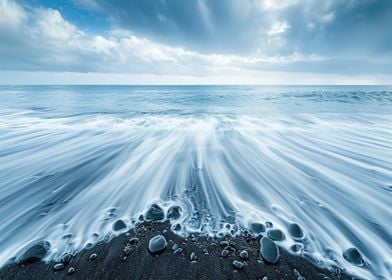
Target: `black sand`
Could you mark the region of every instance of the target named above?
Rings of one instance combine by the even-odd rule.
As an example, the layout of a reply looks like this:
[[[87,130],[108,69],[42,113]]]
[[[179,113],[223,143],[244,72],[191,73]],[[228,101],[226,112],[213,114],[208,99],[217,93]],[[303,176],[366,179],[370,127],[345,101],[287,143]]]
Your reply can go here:
[[[247,236],[242,236],[227,239],[231,248],[226,248],[230,253],[228,257],[224,258],[220,256],[223,249],[227,246],[226,242],[220,243],[223,239],[215,240],[211,238],[201,237],[182,239],[169,230],[168,224],[152,222],[140,225],[137,229],[121,235],[113,239],[108,243],[101,243],[90,249],[85,249],[72,258],[69,264],[59,271],[54,270],[55,263],[36,262],[27,264],[10,264],[0,270],[0,280],[23,279],[115,279],[262,279],[266,277],[270,279],[352,279],[346,275],[336,272],[319,269],[303,258],[293,256],[281,249],[279,261],[275,264],[267,264],[259,257],[259,238]],[[151,255],[148,251],[148,245],[150,238],[161,233],[166,239],[168,244],[165,250],[157,256]],[[249,257],[246,265],[241,269],[236,270],[233,265],[233,261],[237,260],[243,262],[239,255],[242,250],[247,250]],[[175,242],[182,251],[175,254],[172,247]],[[67,273],[71,267],[75,269],[73,274]],[[95,253],[97,257],[91,261],[90,256]],[[191,262],[191,255],[197,258]],[[137,242],[133,238],[138,238]]]

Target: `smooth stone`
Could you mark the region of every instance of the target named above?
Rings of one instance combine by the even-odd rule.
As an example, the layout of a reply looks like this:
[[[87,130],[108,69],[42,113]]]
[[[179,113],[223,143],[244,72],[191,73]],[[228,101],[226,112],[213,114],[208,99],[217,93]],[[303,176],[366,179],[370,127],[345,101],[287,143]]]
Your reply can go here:
[[[183,249],[181,248],[179,248],[175,250],[174,253],[175,254],[179,254],[183,252]]]
[[[249,258],[249,255],[247,251],[245,250],[244,250],[240,252],[240,258],[245,259],[245,260]]]
[[[304,234],[301,228],[298,224],[294,223],[292,223],[288,225],[288,231],[291,236],[296,239],[300,239],[303,238]]]
[[[54,268],[54,270],[58,271],[64,269],[64,267],[65,267],[63,263],[59,263],[55,264],[53,268]]]
[[[225,249],[223,251],[222,249],[220,256],[224,258],[228,257],[229,253],[229,251]]]
[[[162,208],[156,204],[152,204],[146,214],[146,220],[154,221],[163,220],[164,218],[164,212]]]
[[[172,219],[176,220],[180,218],[182,210],[180,206],[173,206],[169,208],[167,212],[167,217],[168,219]]]
[[[71,275],[75,273],[75,268],[74,267],[70,267],[68,270],[68,275]]]
[[[174,243],[172,247],[173,252],[174,251],[178,249],[179,248],[177,244],[178,243]]]
[[[61,258],[61,262],[65,264],[68,264],[70,261],[72,256],[70,255],[72,254],[66,253],[62,255]]]
[[[264,224],[258,223],[253,223],[251,224],[250,225],[250,229],[253,233],[258,234],[263,233],[261,232],[265,232],[266,228]]]
[[[190,260],[192,261],[197,260],[197,256],[196,256],[195,252],[192,252],[190,256]]]
[[[89,258],[91,260],[95,260],[97,258],[97,254],[94,253],[90,255]]]
[[[126,225],[124,221],[120,219],[118,220],[114,223],[112,227],[114,231],[119,231],[126,228]]]
[[[356,265],[362,265],[364,262],[360,252],[355,248],[349,248],[343,253],[343,257],[349,262]]]
[[[279,250],[277,246],[272,240],[267,237],[263,237],[260,242],[261,242],[261,246],[260,251],[262,257],[266,262],[274,264],[277,263],[277,262],[279,258]]]
[[[272,223],[267,221],[265,224],[267,228],[272,228],[273,226],[273,224]]]
[[[46,256],[49,251],[51,247],[49,242],[45,241],[40,241],[36,243],[35,243],[24,251],[17,259],[18,262],[21,263],[33,262],[38,261],[42,259]]]
[[[150,253],[155,254],[161,253],[166,248],[167,244],[167,242],[164,236],[160,235],[155,235],[157,236],[152,237],[149,242],[149,247],[148,249]]]
[[[238,270],[242,269],[244,267],[244,263],[240,261],[236,260],[234,260],[233,263],[233,267]]]
[[[300,251],[302,247],[300,246],[302,245],[296,244],[295,244],[290,247],[291,251],[296,253]]]
[[[272,229],[267,232],[268,237],[273,240],[276,241],[281,241],[285,239],[285,235],[284,234],[281,230],[277,229]]]
[[[180,231],[181,229],[181,225],[180,224],[176,224],[174,227],[175,232],[176,231]]]

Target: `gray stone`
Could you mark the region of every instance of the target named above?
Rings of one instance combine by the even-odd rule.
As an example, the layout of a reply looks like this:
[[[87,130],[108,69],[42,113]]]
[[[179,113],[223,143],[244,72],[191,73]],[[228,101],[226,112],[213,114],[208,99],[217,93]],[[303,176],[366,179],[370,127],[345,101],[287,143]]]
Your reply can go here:
[[[249,255],[247,251],[245,250],[244,250],[240,252],[240,258],[245,259],[245,260],[249,258]]]
[[[38,261],[42,259],[46,256],[49,251],[51,247],[49,242],[45,241],[40,241],[38,242],[33,244],[23,251],[23,253],[17,258],[17,262],[21,263],[25,263]]]
[[[95,260],[97,258],[97,254],[94,253],[90,255],[89,258],[91,260]]]
[[[172,206],[168,209],[167,214],[167,218],[170,219],[176,220],[180,218],[182,210],[180,206]]]
[[[272,240],[267,237],[263,237],[260,242],[261,242],[261,246],[260,250],[261,256],[266,262],[274,264],[277,263],[277,262],[279,258],[279,250],[277,246]]]
[[[164,218],[164,212],[161,207],[156,204],[152,204],[146,214],[146,219],[150,221],[154,221],[163,220]]]
[[[224,258],[227,258],[229,255],[229,251],[225,249],[223,251],[222,249],[220,256]]]
[[[259,234],[263,232],[265,232],[266,228],[264,225],[265,224],[257,223],[253,223],[251,224],[250,225],[250,230],[255,234]]]
[[[294,223],[292,223],[288,225],[288,231],[291,236],[295,239],[300,239],[304,237],[304,234],[301,228],[298,224]]]
[[[161,235],[157,235],[153,237],[152,237],[149,242],[149,247],[148,249],[150,253],[154,254],[158,254],[162,252],[163,252],[167,245],[167,243],[165,237]]]
[[[284,234],[281,230],[277,229],[273,229],[268,231],[267,236],[271,239],[275,241],[281,241],[285,239],[285,235]]]
[[[68,270],[68,275],[71,275],[75,273],[75,268],[74,267],[70,267]]]
[[[122,230],[126,228],[126,225],[124,221],[120,219],[118,220],[114,223],[112,227],[114,231],[118,231]]]
[[[55,264],[53,268],[54,268],[54,270],[58,271],[64,269],[64,267],[65,267],[63,263],[59,263]]]
[[[238,270],[239,270],[243,269],[244,265],[244,263],[240,261],[236,260],[234,260],[233,263],[233,267]]]
[[[343,253],[343,257],[349,262],[351,263],[359,266],[363,265],[364,262],[360,252],[355,248],[349,248]]]

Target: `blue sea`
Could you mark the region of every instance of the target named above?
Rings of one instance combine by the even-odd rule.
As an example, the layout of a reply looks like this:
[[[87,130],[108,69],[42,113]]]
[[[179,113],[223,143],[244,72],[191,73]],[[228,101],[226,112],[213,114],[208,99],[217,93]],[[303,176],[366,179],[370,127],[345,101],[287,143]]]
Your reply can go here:
[[[366,279],[392,279],[392,86],[0,86],[0,266],[17,259],[23,250],[36,241],[47,240],[51,248],[46,260],[57,259],[65,252],[74,253],[103,240],[107,240],[121,233],[112,227],[120,218],[130,229],[154,202],[166,210],[175,205],[181,208],[181,217],[171,223],[180,235],[194,233],[210,235],[236,234],[255,223],[267,224],[283,232],[284,239],[275,243],[295,255],[303,255],[318,266],[333,269],[338,268]],[[303,230],[303,237],[294,237],[289,229],[294,222]],[[346,257],[350,249],[359,252],[361,261],[356,263]],[[299,250],[292,250],[297,243]]]

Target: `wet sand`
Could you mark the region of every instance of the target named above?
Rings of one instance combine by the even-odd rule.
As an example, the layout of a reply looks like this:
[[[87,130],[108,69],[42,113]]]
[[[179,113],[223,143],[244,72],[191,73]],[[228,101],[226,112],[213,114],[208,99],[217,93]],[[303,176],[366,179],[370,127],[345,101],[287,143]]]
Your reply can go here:
[[[245,233],[240,236],[217,239],[196,236],[184,239],[171,232],[168,222],[161,223],[157,222],[142,223],[136,228],[118,236],[106,243],[100,243],[89,249],[85,249],[73,256],[68,264],[56,266],[59,270],[54,268],[58,262],[45,263],[41,261],[22,264],[8,264],[0,270],[0,280],[19,279],[145,279],[265,279],[352,279],[350,277],[337,271],[332,272],[318,268],[302,257],[289,254],[280,248],[280,258],[276,264],[268,264],[260,256],[260,236],[256,237]],[[148,251],[150,238],[159,234],[163,235],[167,241],[167,246],[159,255],[153,255]],[[234,267],[233,261],[239,261],[245,265],[240,269]],[[240,254],[244,249],[248,252],[248,259],[241,258]],[[220,256],[225,248],[230,254],[226,257]],[[177,247],[181,249],[174,252]]]

